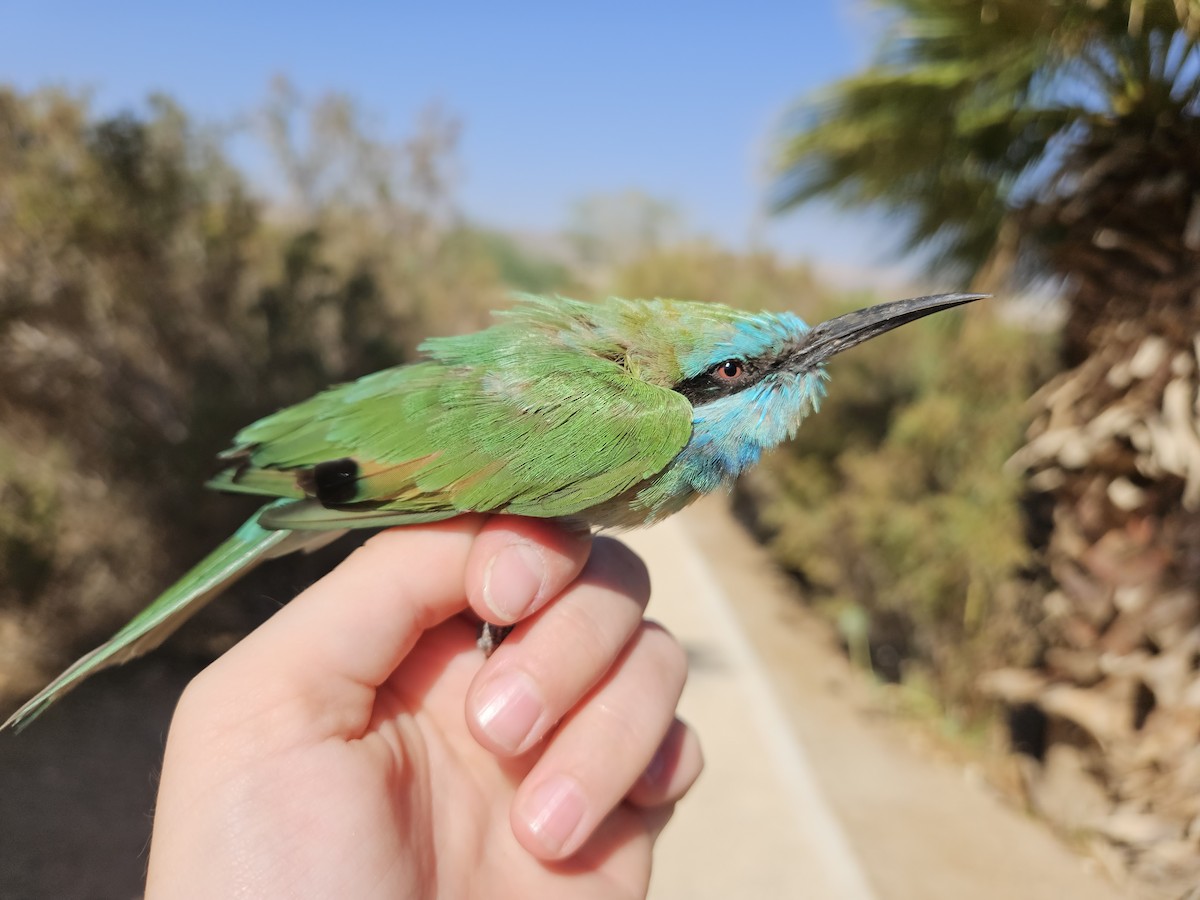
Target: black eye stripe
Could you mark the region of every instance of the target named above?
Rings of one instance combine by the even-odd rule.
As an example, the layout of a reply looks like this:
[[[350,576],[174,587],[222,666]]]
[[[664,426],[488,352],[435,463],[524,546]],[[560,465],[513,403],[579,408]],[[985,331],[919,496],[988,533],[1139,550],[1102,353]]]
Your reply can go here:
[[[756,384],[777,367],[777,362],[773,360],[755,359],[728,359],[720,362],[701,374],[680,382],[673,386],[673,390],[685,396],[693,406],[713,401],[749,388]],[[722,378],[720,372],[721,368],[731,362],[740,364],[743,370],[740,376]]]

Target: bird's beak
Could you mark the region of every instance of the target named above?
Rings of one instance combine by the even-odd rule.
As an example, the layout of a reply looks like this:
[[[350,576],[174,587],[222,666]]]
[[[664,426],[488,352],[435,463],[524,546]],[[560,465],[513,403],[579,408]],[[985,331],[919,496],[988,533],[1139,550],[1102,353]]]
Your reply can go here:
[[[794,348],[789,360],[790,368],[798,371],[806,370],[823,363],[834,355],[902,325],[939,311],[962,305],[991,296],[986,294],[949,293],[889,302],[848,313],[819,324],[808,331]]]

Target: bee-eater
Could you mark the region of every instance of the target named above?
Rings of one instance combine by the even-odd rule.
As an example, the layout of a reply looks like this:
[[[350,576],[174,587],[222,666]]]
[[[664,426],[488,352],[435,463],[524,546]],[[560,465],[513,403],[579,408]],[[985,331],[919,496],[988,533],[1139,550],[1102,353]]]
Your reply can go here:
[[[630,527],[658,521],[737,477],[766,451],[792,436],[825,395],[826,361],[835,354],[925,315],[980,299],[984,295],[953,293],[880,304],[810,327],[792,313],[751,313],[716,304],[665,300],[637,301],[614,298],[594,304],[561,298],[528,297],[479,333],[427,340],[420,348],[428,358],[336,386],[254,423],[238,433],[210,487],[272,498],[231,536],[99,648],[74,663],[0,727],[23,726],[92,673],[152,650],[200,607],[260,561],[324,543],[348,529],[433,522],[471,511],[555,518],[592,527]]]

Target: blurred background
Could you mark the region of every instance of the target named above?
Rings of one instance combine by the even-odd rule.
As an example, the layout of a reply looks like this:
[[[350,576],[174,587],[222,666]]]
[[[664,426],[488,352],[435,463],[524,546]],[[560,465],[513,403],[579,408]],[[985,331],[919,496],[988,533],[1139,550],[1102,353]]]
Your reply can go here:
[[[1194,0],[829,0],[789,6],[748,1],[737,5],[563,4],[362,4],[335,15],[314,4],[8,4],[0,19],[0,698],[5,712],[117,627],[235,526],[251,507],[201,488],[239,426],[330,384],[411,359],[422,337],[478,328],[517,291],[688,298],[797,311],[809,320],[926,289],[994,290],[1000,300],[922,322],[839,360],[820,416],[736,489],[733,508],[865,672],[892,713],[917,719],[986,767],[996,787],[1141,896],[1175,896],[1200,880],[1200,341],[1200,8]],[[18,739],[1,742],[5,843],[19,826],[29,840],[4,852],[7,895],[104,896],[140,890],[140,860],[113,875],[112,890],[74,889],[71,869],[116,853],[93,834],[68,861],[45,791],[94,752],[123,708],[149,759],[122,775],[96,769],[88,791],[126,793],[143,816],[151,807],[153,760],[175,695],[190,674],[337,558],[327,553],[284,570],[265,568],[174,638],[153,662],[100,676]],[[92,830],[114,831],[99,812]]]

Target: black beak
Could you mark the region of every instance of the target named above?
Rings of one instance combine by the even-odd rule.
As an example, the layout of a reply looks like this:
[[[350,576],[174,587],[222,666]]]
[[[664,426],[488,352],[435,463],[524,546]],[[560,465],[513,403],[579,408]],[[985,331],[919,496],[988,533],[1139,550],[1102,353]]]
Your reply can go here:
[[[834,355],[893,329],[933,313],[989,297],[985,294],[950,293],[902,300],[880,304],[843,315],[819,324],[807,332],[795,347],[789,359],[789,367],[797,371],[809,369],[823,363]]]

